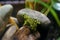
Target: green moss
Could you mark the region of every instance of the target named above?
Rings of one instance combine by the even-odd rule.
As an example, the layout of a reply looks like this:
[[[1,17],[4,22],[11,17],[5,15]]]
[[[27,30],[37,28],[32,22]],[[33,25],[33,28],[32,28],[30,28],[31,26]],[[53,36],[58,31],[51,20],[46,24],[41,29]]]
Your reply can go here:
[[[24,18],[24,24],[22,25],[28,25],[31,30],[36,31],[37,24],[41,24],[40,23],[37,19],[32,18],[29,16],[25,14],[20,15]]]

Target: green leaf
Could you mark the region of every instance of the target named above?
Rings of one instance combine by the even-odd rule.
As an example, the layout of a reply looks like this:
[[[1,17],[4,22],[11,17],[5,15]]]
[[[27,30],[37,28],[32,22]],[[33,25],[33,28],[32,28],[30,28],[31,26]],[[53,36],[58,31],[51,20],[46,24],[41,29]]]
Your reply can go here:
[[[50,11],[52,15],[55,19],[59,27],[60,27],[60,21],[56,12],[54,11],[52,7],[51,6]],[[35,1],[37,2],[43,5],[44,7],[49,8],[49,5],[41,1],[38,2],[39,1]]]

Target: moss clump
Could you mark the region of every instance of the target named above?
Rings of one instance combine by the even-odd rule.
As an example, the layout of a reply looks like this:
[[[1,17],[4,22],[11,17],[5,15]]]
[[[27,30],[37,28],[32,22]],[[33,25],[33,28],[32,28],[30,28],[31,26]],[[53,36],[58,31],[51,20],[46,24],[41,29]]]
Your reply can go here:
[[[22,16],[24,19],[24,24],[22,25],[26,25],[29,26],[30,29],[34,31],[36,31],[37,24],[41,24],[40,23],[37,19],[32,18],[29,16],[25,14],[23,14],[19,16]]]

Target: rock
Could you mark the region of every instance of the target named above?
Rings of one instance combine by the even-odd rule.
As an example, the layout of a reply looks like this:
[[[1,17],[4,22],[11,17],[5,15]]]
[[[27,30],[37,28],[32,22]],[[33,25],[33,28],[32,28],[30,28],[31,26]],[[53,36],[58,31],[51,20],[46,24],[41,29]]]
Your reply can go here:
[[[20,23],[18,21],[17,18],[13,17],[9,17],[13,20],[14,20],[17,25]],[[10,21],[11,21],[11,20],[10,19]]]
[[[23,22],[23,19],[21,15],[24,14],[28,15],[29,16],[34,19],[38,20],[38,21],[42,23],[40,24],[47,25],[51,23],[52,22],[48,19],[49,18],[40,12],[33,10],[26,8],[24,9],[22,9],[18,11],[17,16],[18,21],[22,22],[21,21]]]
[[[4,5],[0,7],[0,39],[1,37],[2,36],[4,31],[5,31],[6,26],[8,22],[8,21],[13,9],[12,5],[8,4],[6,5]]]
[[[40,38],[40,33],[38,32],[32,33],[28,27],[26,26],[24,26],[20,28],[13,36],[12,40],[38,40],[36,39]]]
[[[12,40],[12,37],[14,34],[18,29],[17,30],[16,26],[11,26],[5,33],[3,37],[2,36],[2,40]]]

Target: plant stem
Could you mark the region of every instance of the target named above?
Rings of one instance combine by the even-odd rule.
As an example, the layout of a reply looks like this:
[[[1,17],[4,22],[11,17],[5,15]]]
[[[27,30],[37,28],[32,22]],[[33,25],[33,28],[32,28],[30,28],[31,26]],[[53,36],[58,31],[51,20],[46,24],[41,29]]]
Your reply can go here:
[[[44,12],[48,9],[44,8],[40,11],[44,14]]]

